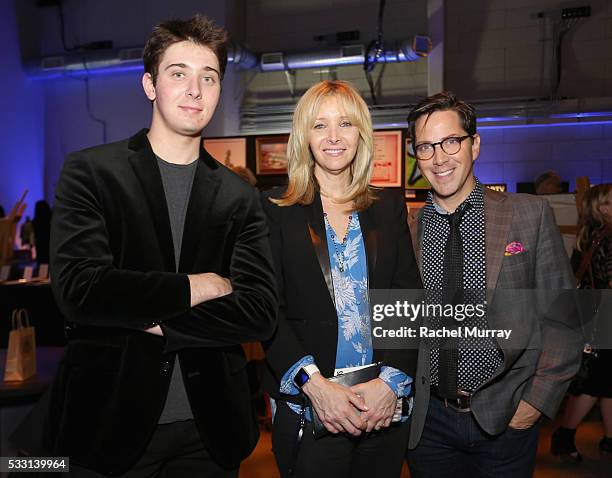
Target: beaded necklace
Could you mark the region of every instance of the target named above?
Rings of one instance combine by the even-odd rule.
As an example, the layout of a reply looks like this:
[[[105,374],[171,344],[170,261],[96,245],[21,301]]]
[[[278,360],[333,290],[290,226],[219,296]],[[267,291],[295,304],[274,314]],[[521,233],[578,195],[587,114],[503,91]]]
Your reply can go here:
[[[340,272],[344,272],[345,269],[344,264],[344,252],[352,219],[352,215],[348,215],[348,221],[344,237],[340,244],[335,240],[336,236],[334,230],[331,226],[329,222],[327,213],[324,212],[324,220],[327,227],[329,228],[335,254],[339,264],[339,268]]]

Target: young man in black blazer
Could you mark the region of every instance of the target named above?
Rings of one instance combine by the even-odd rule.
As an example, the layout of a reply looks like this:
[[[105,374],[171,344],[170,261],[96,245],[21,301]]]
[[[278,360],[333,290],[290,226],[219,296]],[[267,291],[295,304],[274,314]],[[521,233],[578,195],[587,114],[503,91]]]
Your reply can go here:
[[[277,301],[265,220],[256,190],[216,161],[202,147],[201,132],[211,119],[218,102],[227,59],[227,33],[206,18],[198,15],[186,21],[168,21],[156,26],[145,47],[143,89],[153,108],[151,127],[126,140],[73,153],[66,160],[57,189],[52,231],[51,266],[54,293],[66,319],[69,343],[48,399],[43,440],[44,449],[53,456],[70,456],[72,473],[78,476],[120,475],[131,476],[237,476],[240,462],[252,451],[259,435],[250,401],[245,358],[239,343],[266,339],[274,332]]]

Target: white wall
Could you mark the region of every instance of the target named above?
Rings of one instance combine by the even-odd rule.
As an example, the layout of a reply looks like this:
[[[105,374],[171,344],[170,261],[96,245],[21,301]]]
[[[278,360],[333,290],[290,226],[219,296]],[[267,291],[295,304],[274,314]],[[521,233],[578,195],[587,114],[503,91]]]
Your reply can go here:
[[[553,67],[553,18],[559,17],[562,7],[591,4],[592,16],[582,20],[565,36],[563,54],[563,73],[558,95],[578,98],[610,96],[612,89],[612,2],[608,0],[571,1],[555,0],[445,0],[445,87],[466,98],[477,99],[520,97],[549,97],[551,93],[551,74]],[[314,41],[312,37],[348,30],[361,30],[364,44],[375,38],[378,0],[311,0],[302,2],[281,0],[251,0],[246,3],[247,28],[246,43],[256,52],[302,50],[326,45]],[[382,102],[409,102],[427,93],[427,65],[425,61],[412,64],[391,64],[387,66],[382,82]],[[427,34],[427,0],[388,0],[384,20],[385,40],[396,40],[416,34]],[[251,102],[282,101],[290,100],[284,73],[258,73],[249,83],[246,100]],[[360,66],[337,68],[338,78],[352,80],[366,97],[370,94]],[[302,91],[325,76],[314,70],[297,70],[297,90]],[[539,11],[544,13],[543,18],[538,18]]]
[[[585,125],[531,126],[515,128],[480,128],[481,142],[481,154],[475,165],[476,174],[486,183],[507,183],[510,191],[515,191],[517,182],[533,182],[539,174],[552,169],[558,172],[564,181],[569,181],[571,191],[575,191],[575,179],[580,176],[588,176],[592,184],[612,181],[612,124]]]
[[[612,2],[608,0],[591,0],[583,2],[571,2],[556,0],[447,0],[446,4],[445,69],[445,86],[465,99],[480,99],[526,97],[549,97],[551,92],[552,50],[552,16],[565,7],[591,5],[591,17],[583,19],[565,36],[563,51],[563,70],[558,96],[583,99],[612,96]],[[588,175],[592,183],[612,182],[612,124],[587,125],[531,127],[501,129],[480,129],[483,141],[481,156],[476,165],[476,173],[492,182],[507,183],[510,190],[514,190],[517,182],[530,182],[546,170],[554,169],[575,189],[575,177]],[[538,12],[544,12],[544,20],[537,17]]]
[[[549,97],[551,92],[552,44],[552,17],[560,14],[562,7],[591,5],[591,17],[583,19],[567,34],[563,44],[563,73],[558,95],[581,98],[588,97],[610,96],[612,89],[612,3],[608,0],[593,0],[573,2],[553,0],[447,0],[446,5],[446,87],[465,97],[475,99],[525,96],[530,97]],[[538,12],[544,12],[544,18],[538,18]]]

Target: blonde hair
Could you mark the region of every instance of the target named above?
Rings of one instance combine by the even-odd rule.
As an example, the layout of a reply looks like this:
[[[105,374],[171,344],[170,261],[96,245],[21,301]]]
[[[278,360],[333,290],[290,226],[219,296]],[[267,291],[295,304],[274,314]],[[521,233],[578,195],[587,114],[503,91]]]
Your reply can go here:
[[[612,222],[606,215],[601,212],[600,207],[603,205],[611,204],[612,200],[612,184],[602,184],[591,187],[586,193],[583,198],[582,205],[582,214],[579,220],[579,225],[577,239],[577,249],[580,251],[588,250],[593,239],[596,233],[606,228],[612,227]]]
[[[308,205],[312,203],[319,188],[314,172],[314,158],[310,150],[308,137],[319,111],[320,106],[325,99],[332,96],[336,98],[347,117],[359,131],[359,142],[356,154],[351,166],[351,181],[344,196],[335,200],[342,203],[352,201],[355,209],[359,211],[368,208],[375,198],[373,189],[369,184],[372,172],[373,142],[373,134],[371,118],[367,105],[355,88],[345,81],[328,81],[318,82],[307,90],[298,102],[293,116],[292,129],[288,142],[287,152],[289,181],[287,189],[280,199],[270,199],[280,206],[290,206],[296,204]]]

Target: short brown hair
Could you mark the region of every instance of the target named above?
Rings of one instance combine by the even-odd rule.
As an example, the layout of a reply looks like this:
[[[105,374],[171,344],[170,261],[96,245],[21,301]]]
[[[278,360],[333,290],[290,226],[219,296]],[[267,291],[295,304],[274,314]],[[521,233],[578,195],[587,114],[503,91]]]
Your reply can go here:
[[[563,192],[563,188],[561,178],[557,172],[553,170],[549,170],[541,174],[535,179],[534,184],[536,194],[551,194],[559,193]]]
[[[155,84],[161,58],[164,52],[173,44],[183,41],[190,41],[199,45],[208,47],[216,56],[219,63],[221,80],[223,78],[227,63],[227,49],[229,40],[227,32],[208,18],[198,13],[187,20],[171,19],[155,26],[145,45],[143,52],[144,71],[150,74]]]
[[[420,117],[426,115],[428,118],[433,112],[451,110],[456,111],[459,116],[463,128],[469,136],[476,134],[476,113],[473,106],[465,102],[460,100],[450,91],[444,91],[428,97],[415,106],[408,115],[408,120],[410,129],[410,133],[413,144],[416,142],[416,122]]]

